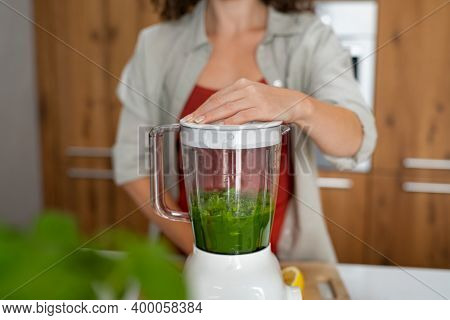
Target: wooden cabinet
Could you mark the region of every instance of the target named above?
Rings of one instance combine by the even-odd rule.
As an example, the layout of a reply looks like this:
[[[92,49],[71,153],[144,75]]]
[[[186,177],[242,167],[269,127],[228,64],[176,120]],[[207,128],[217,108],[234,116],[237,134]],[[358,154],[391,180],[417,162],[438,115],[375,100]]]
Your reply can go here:
[[[341,262],[353,262],[428,267],[449,268],[450,232],[450,124],[450,58],[450,22],[449,7],[439,0],[379,0],[379,18],[375,112],[379,138],[373,159],[372,172],[365,174],[335,173],[321,173],[321,176],[351,178],[354,186],[350,189],[322,188],[322,198],[325,215],[340,225],[327,224]],[[366,244],[355,239],[360,237]],[[344,228],[353,234],[345,233]]]
[[[393,264],[422,267],[450,268],[450,203],[448,194],[436,193],[439,189],[431,188],[439,183],[446,185],[449,181],[445,179],[436,179],[432,182],[415,176],[408,176],[399,178],[387,176],[372,177],[372,203],[369,221],[370,229],[368,242],[376,250],[369,250],[367,262],[375,264]]]
[[[35,0],[35,8],[36,30],[39,103],[40,105],[45,206],[59,208],[75,213],[84,231],[90,233],[109,226],[122,219],[121,226],[126,226],[136,231],[147,232],[148,221],[138,212],[137,207],[112,181],[110,149],[114,142],[117,123],[121,106],[115,95],[116,86],[124,65],[131,55],[140,29],[157,21],[156,16],[149,7],[149,1],[141,0],[126,1],[108,0]]]
[[[379,142],[374,157],[374,170],[402,170],[406,158],[450,159],[450,110],[449,106],[450,96],[450,43],[450,8],[441,6],[446,2],[439,0],[379,0],[379,17],[378,46],[390,42],[378,50],[377,55],[376,103],[375,110],[379,135]]]
[[[327,226],[335,248],[339,262],[396,265],[422,267],[450,268],[450,173],[425,174],[416,171],[403,175],[382,175],[355,173],[321,171],[319,182],[323,206],[323,212],[327,220]]]
[[[450,97],[450,58],[450,48],[448,40],[450,36],[449,8],[442,6],[443,2],[438,0],[405,0],[399,1],[379,0],[379,24],[378,45],[391,41],[377,52],[377,74],[375,111],[379,136],[377,148],[374,155],[373,170],[370,176],[370,215],[368,219],[368,242],[377,250],[369,250],[367,259],[368,263],[395,264],[414,266],[449,268],[449,257],[450,169],[450,111],[449,107]]]
[[[326,217],[327,222],[327,226],[335,248],[339,262],[346,263],[363,263],[367,248],[364,243],[366,240],[367,211],[369,207],[368,200],[368,175],[360,173],[347,173],[321,172],[318,184],[321,186],[321,195],[323,206],[323,212]]]

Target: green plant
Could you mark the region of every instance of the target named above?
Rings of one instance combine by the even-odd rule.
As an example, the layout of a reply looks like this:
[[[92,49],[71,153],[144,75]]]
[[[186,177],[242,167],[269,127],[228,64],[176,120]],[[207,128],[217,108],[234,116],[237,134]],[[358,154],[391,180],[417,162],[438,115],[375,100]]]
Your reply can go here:
[[[46,212],[41,214],[32,228],[26,231],[20,231],[0,225],[0,298],[15,299],[91,299],[102,298],[119,299],[127,296],[133,287],[140,297],[148,299],[184,299],[186,295],[180,268],[171,261],[168,249],[157,243],[153,243],[136,235],[122,231],[109,231],[91,244],[89,249],[82,245],[87,241],[80,235],[73,218],[58,212]],[[113,249],[119,252],[100,251],[104,249]]]

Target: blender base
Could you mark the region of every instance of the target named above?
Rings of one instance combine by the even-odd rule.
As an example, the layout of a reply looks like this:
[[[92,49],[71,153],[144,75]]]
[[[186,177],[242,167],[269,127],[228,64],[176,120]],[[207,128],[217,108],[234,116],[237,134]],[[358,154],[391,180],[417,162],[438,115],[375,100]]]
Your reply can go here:
[[[255,299],[299,300],[302,298],[300,288],[287,286],[283,282],[279,263],[272,251],[270,245],[264,249],[253,253],[236,255],[226,255],[210,253],[199,249],[194,246],[193,252],[188,258],[185,264],[184,271],[187,284],[189,298],[197,300],[212,299]]]

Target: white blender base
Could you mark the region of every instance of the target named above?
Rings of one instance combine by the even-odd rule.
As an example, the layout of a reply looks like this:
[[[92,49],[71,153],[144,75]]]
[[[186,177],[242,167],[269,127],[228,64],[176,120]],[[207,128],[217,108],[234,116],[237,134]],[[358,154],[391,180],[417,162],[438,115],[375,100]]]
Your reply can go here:
[[[216,254],[203,251],[194,246],[193,252],[188,258],[185,264],[184,272],[187,283],[189,298],[197,300],[214,299],[278,299],[299,300],[302,298],[300,288],[287,286],[283,282],[279,263],[269,246],[261,251],[247,254],[235,255],[228,255]]]

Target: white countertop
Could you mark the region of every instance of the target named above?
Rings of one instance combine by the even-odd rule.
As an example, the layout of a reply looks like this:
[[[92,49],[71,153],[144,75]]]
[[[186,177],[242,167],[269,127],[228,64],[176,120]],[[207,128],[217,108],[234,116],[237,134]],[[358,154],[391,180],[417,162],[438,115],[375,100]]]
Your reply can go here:
[[[350,295],[351,299],[399,299],[403,300],[416,299],[450,299],[450,269],[434,269],[385,266],[362,265],[352,264],[338,264],[337,268]]]

